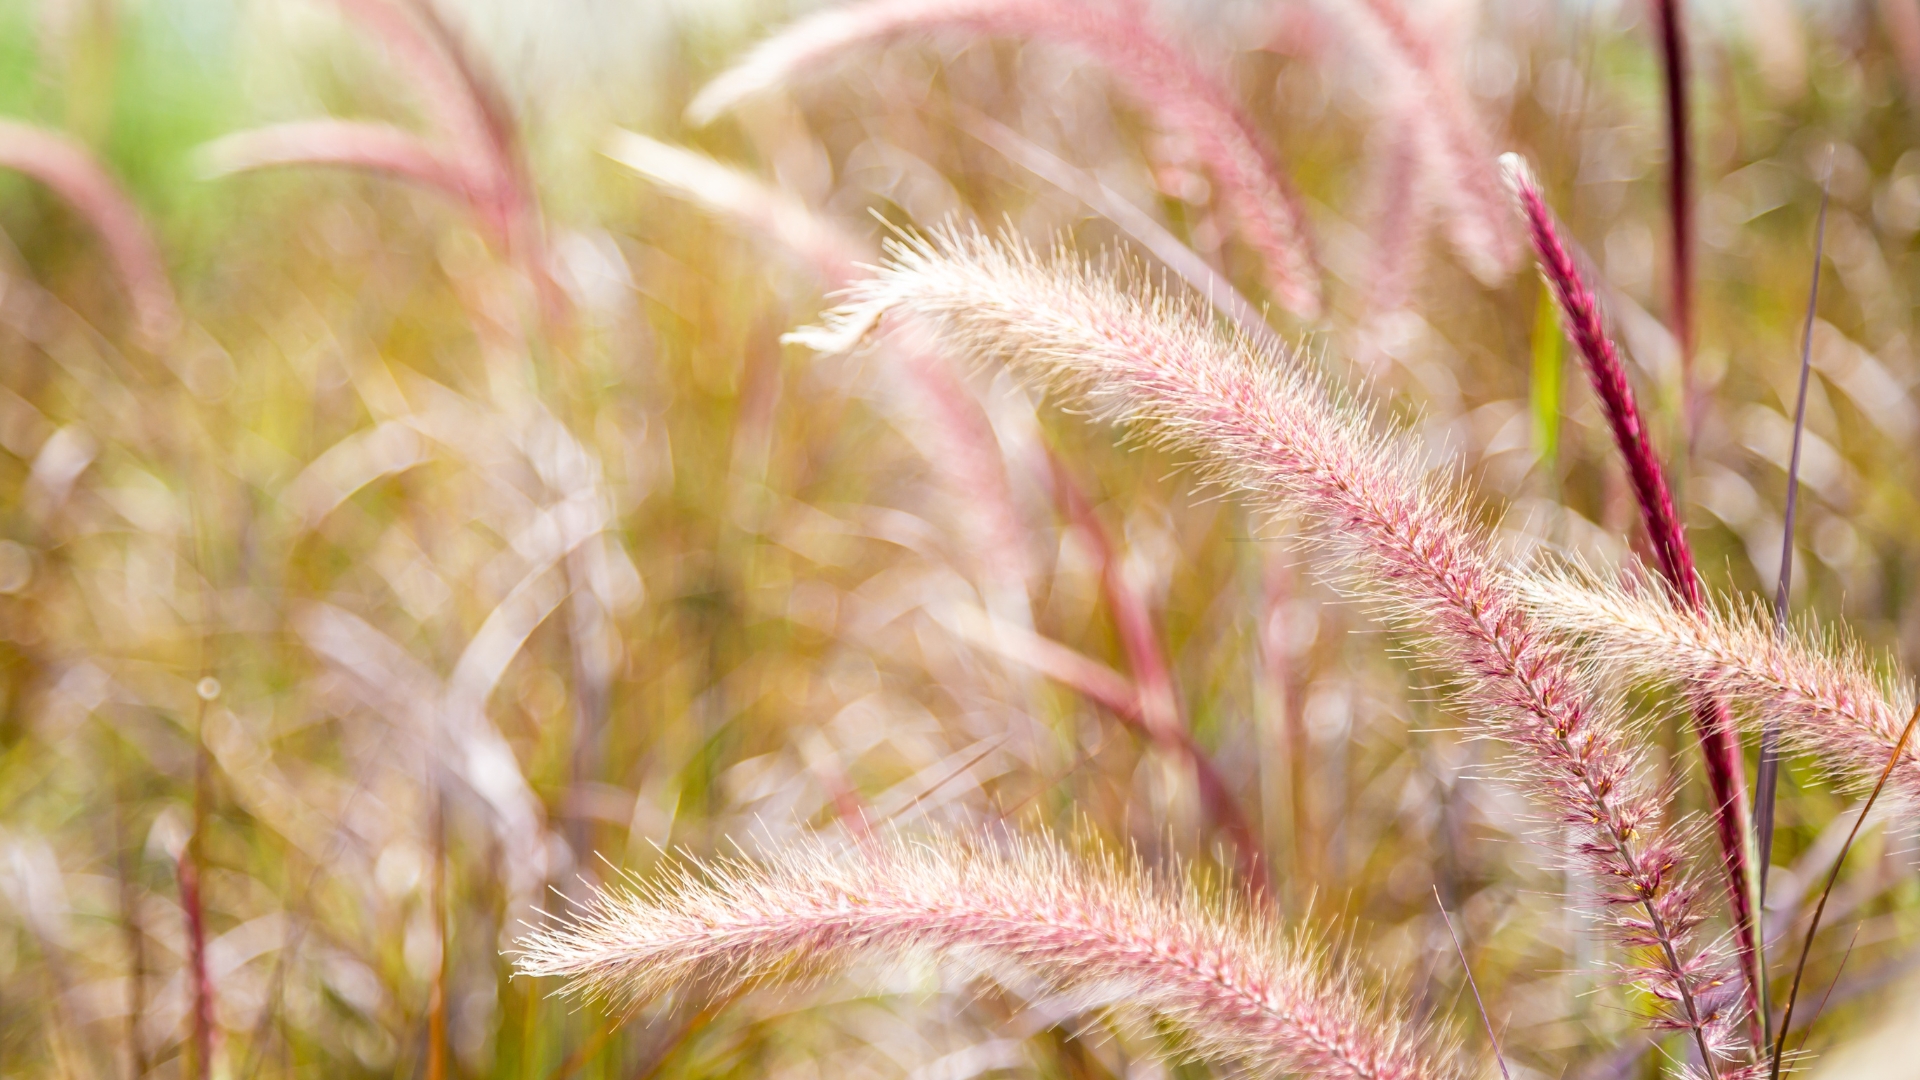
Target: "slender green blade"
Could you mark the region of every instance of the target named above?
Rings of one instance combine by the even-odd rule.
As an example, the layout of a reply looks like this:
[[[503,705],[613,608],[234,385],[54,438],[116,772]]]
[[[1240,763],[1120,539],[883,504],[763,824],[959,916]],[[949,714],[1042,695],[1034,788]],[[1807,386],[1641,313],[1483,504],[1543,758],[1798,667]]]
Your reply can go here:
[[[1531,342],[1530,410],[1532,422],[1532,445],[1543,476],[1551,486],[1556,476],[1561,416],[1561,388],[1565,340],[1555,304],[1549,290],[1543,285],[1537,292],[1536,310]]]

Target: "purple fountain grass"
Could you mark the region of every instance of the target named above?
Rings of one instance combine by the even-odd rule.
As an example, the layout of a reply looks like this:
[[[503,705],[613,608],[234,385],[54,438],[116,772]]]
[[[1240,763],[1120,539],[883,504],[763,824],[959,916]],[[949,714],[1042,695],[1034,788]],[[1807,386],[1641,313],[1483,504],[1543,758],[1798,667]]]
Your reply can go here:
[[[423,6],[415,0],[397,4],[388,0],[335,0],[340,11],[370,32],[392,55],[399,68],[405,71],[417,90],[432,126],[451,135],[456,143],[472,150],[481,150],[492,141],[487,131],[491,123],[480,114],[460,72],[445,51],[444,44],[432,35],[432,27],[419,16]]]
[[[176,882],[185,931],[187,975],[191,1002],[189,1010],[191,1053],[190,1076],[202,1080],[213,1075],[213,1058],[216,1024],[214,1013],[214,988],[207,962],[207,938],[195,840],[189,838],[176,863]]]
[[[1430,188],[1419,176],[1417,142],[1411,136],[1414,120],[1403,110],[1391,120],[1388,146],[1378,162],[1371,197],[1374,207],[1367,313],[1378,314],[1399,310],[1408,303],[1420,267],[1422,242],[1430,212],[1429,200]]]
[[[1542,624],[1587,644],[1593,663],[1694,685],[1725,700],[1740,703],[1753,726],[1777,725],[1795,748],[1863,787],[1878,774],[1893,753],[1913,702],[1906,678],[1878,672],[1858,645],[1836,631],[1819,638],[1803,633],[1781,634],[1765,606],[1715,605],[1692,610],[1652,591],[1604,584],[1585,574],[1547,571],[1528,577],[1523,594]],[[1920,799],[1920,746],[1904,750],[1892,781],[1907,798]]]
[[[1506,178],[1525,219],[1544,281],[1556,301],[1567,334],[1576,346],[1626,469],[1661,578],[1690,607],[1703,610],[1706,601],[1685,531],[1676,511],[1661,462],[1651,444],[1623,363],[1604,325],[1598,299],[1588,287],[1575,260],[1560,237],[1558,227],[1528,166],[1517,154],[1501,158]],[[1753,1036],[1758,1040],[1763,974],[1756,927],[1749,855],[1743,759],[1725,704],[1712,695],[1696,697],[1692,708],[1713,804],[1712,811],[1736,933]]]
[[[1497,282],[1511,272],[1521,253],[1521,243],[1513,230],[1490,139],[1467,94],[1428,35],[1396,0],[1364,0],[1342,8],[1357,25],[1362,39],[1381,55],[1381,66],[1402,85],[1396,110],[1407,132],[1404,140],[1396,138],[1390,153],[1416,155],[1420,169],[1408,173],[1420,183],[1424,196],[1439,203],[1448,239],[1470,271],[1484,282]]]
[[[1105,272],[1062,254],[1046,262],[1021,245],[948,232],[931,241],[895,243],[879,276],[856,286],[823,328],[800,332],[795,339],[822,349],[849,349],[892,312],[931,327],[953,350],[1000,357],[1076,402],[1127,423],[1172,446],[1203,453],[1217,480],[1268,507],[1300,514],[1349,562],[1345,581],[1418,639],[1429,656],[1457,677],[1456,694],[1478,730],[1508,744],[1512,770],[1551,818],[1575,837],[1564,851],[1607,887],[1607,921],[1617,941],[1636,955],[1630,976],[1664,1005],[1656,1024],[1689,1030],[1710,1073],[1729,1076],[1727,1059],[1739,1051],[1740,995],[1728,991],[1713,950],[1696,947],[1695,891],[1682,874],[1680,849],[1660,828],[1664,800],[1639,776],[1640,757],[1620,715],[1580,678],[1572,658],[1530,618],[1484,530],[1471,523],[1457,493],[1420,472],[1419,456],[1398,440],[1374,436],[1364,409],[1334,401],[1290,354],[1221,332],[1194,300],[1116,285]]]
[[[956,27],[984,34],[1043,39],[1076,46],[1098,59],[1164,130],[1187,136],[1221,188],[1245,241],[1263,259],[1268,287],[1282,307],[1310,320],[1322,310],[1318,274],[1303,212],[1272,151],[1222,83],[1193,57],[1172,45],[1136,0],[866,0],[804,18],[755,48],[742,62],[710,83],[692,102],[687,113],[694,122],[707,122],[739,100],[817,66],[856,45],[912,33]]]
[[[539,238],[525,235],[530,222],[537,224],[537,202],[511,111],[495,81],[484,72],[430,0],[338,0],[340,8],[394,52],[401,68],[420,91],[434,130],[444,137],[455,156],[470,173],[468,197],[497,234],[524,245]]]
[[[1663,468],[1649,440],[1625,367],[1606,329],[1598,301],[1559,234],[1558,227],[1528,166],[1520,156],[1508,153],[1502,159],[1508,183],[1526,221],[1543,280],[1555,298],[1567,334],[1577,348],[1626,467],[1660,574],[1689,604],[1700,604],[1703,595],[1683,528],[1678,519]]]
[[[818,975],[873,953],[913,952],[984,965],[1012,963],[1034,974],[1053,992],[1137,1022],[1157,1018],[1182,1030],[1181,1056],[1242,1064],[1257,1073],[1297,1073],[1356,1080],[1450,1080],[1461,1075],[1444,1036],[1400,1020],[1350,975],[1335,971],[1319,951],[1283,943],[1269,924],[1244,906],[1147,873],[1110,855],[1079,856],[1048,839],[1019,839],[991,848],[939,837],[912,843],[894,835],[847,856],[814,842],[795,845],[761,866],[724,860],[683,867],[623,895],[604,894],[568,920],[523,939],[517,967],[528,976],[567,978],[570,992],[610,999],[622,1009],[682,986],[717,994],[786,977]]]
[[[793,194],[709,157],[626,130],[616,130],[601,147],[604,154],[649,180],[773,242],[775,246],[797,258],[804,268],[830,289],[843,288],[862,274],[861,265],[873,261],[876,254],[867,243],[812,210]]]
[[[182,324],[165,264],[141,214],[91,153],[74,141],[57,133],[14,121],[0,120],[0,166],[34,177],[71,206],[99,236],[131,303],[140,335],[155,347],[164,344]]]

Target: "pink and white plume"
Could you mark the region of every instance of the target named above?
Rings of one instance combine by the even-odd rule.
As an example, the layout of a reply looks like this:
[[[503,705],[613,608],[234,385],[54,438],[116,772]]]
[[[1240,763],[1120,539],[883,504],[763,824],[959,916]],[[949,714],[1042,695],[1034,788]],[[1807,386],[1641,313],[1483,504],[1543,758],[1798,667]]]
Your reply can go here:
[[[1182,1030],[1181,1056],[1244,1065],[1257,1074],[1297,1073],[1336,1080],[1454,1080],[1461,1075],[1442,1037],[1400,1020],[1350,976],[1333,972],[1323,956],[1292,944],[1244,907],[1147,873],[1110,855],[1081,856],[1044,837],[989,847],[938,837],[916,842],[890,836],[850,854],[803,842],[760,864],[730,861],[685,866],[624,893],[605,893],[569,919],[523,939],[517,967],[526,975],[567,978],[569,991],[629,1006],[677,988],[717,990],[826,973],[874,953],[928,955],[989,967],[1014,964],[1040,979],[1049,991],[1133,1021],[1169,1022]]]
[[[1744,720],[1758,728],[1775,721],[1794,747],[1860,788],[1870,787],[1890,760],[1914,703],[1909,681],[1874,663],[1858,645],[1836,632],[1815,638],[1805,633],[1779,634],[1770,610],[1727,603],[1688,608],[1651,589],[1621,587],[1577,571],[1539,572],[1525,579],[1524,598],[1537,619],[1558,634],[1582,643],[1593,664],[1702,688],[1741,706]],[[1889,782],[1911,799],[1920,799],[1920,747],[1905,747]]]
[[[1393,92],[1395,103],[1390,107],[1397,127],[1404,126],[1404,143],[1394,146],[1394,152],[1410,152],[1419,162],[1418,176],[1424,195],[1438,206],[1442,229],[1465,266],[1484,283],[1504,281],[1518,261],[1523,247],[1510,219],[1488,128],[1445,50],[1398,0],[1356,0],[1335,5]]]

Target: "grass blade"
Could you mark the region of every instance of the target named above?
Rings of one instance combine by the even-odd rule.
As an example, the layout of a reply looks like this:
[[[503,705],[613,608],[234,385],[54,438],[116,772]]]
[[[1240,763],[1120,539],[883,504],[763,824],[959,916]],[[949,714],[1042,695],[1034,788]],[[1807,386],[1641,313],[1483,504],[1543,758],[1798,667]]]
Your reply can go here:
[[[1540,470],[1550,489],[1555,486],[1560,429],[1561,387],[1564,356],[1564,340],[1553,298],[1549,289],[1544,286],[1539,290],[1532,339],[1529,403],[1532,423],[1532,446],[1536,454]]]
[[[1434,890],[1435,898],[1461,962],[1470,988],[1476,1000],[1476,1004],[1486,1029],[1503,1080],[1512,1080],[1494,1029],[1461,942],[1436,886]]]

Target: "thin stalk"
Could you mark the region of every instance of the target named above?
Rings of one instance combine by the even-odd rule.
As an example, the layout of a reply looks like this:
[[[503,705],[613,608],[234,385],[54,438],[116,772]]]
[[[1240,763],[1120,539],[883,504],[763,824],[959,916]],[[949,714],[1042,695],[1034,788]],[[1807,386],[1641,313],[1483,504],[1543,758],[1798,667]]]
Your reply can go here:
[[[1799,483],[1798,479],[1811,363],[1811,334],[1817,306],[1831,171],[1829,166],[1827,178],[1823,179],[1822,197],[1816,227],[1816,247],[1801,345],[1801,360],[1787,482],[1780,569],[1774,599],[1776,641],[1786,637]],[[1780,724],[1773,718],[1763,730],[1754,801],[1754,829],[1758,851],[1758,892],[1760,905],[1764,905],[1774,834],[1779,762]]]
[[[429,790],[433,862],[429,899],[439,954],[430,989],[427,1044],[426,1080],[444,1080],[446,1073],[446,988],[449,963],[446,904],[446,831],[444,795],[438,782],[437,766],[429,764],[430,779]]]
[[[1501,1074],[1504,1080],[1512,1080],[1494,1029],[1461,942],[1436,886],[1434,890],[1435,898],[1463,967],[1463,971],[1473,994]]]
[[[1786,1038],[1790,1030],[1793,1011],[1812,945],[1825,909],[1845,861],[1846,857],[1899,759],[1916,725],[1920,723],[1920,706],[1916,708],[1905,727],[1877,782],[1854,824],[1834,864],[1808,927],[1784,1008],[1770,1067],[1770,1080],[1779,1080]]]
[[[1291,838],[1292,872],[1298,881],[1315,881],[1314,858],[1318,849],[1317,836],[1307,784],[1309,748],[1298,684],[1287,654],[1289,630],[1286,620],[1286,604],[1293,592],[1292,574],[1280,559],[1270,556],[1266,561],[1264,588],[1265,610],[1262,623],[1262,649],[1273,709],[1278,715],[1286,772],[1286,816]],[[1280,815],[1274,812],[1267,818],[1269,835]]]
[[[1693,301],[1692,149],[1688,110],[1688,67],[1680,0],[1654,0],[1663,71],[1669,153],[1669,208],[1672,264],[1669,317],[1681,357],[1683,409],[1690,444],[1696,423],[1692,363],[1694,350]]]
[[[131,1080],[140,1080],[147,1072],[148,1064],[141,1032],[146,1007],[145,982],[147,971],[144,930],[139,915],[139,893],[136,878],[138,859],[130,852],[126,841],[127,829],[128,787],[123,774],[120,778],[120,797],[114,813],[114,841],[118,874],[120,914],[126,942],[128,966],[128,1013],[126,1022]]]
[[[1857,942],[1861,925],[1857,922],[1847,948],[1843,954],[1834,976],[1816,1009],[1815,1013],[1808,1019],[1805,1032],[1796,1051],[1796,1055],[1804,1053],[1806,1045],[1811,1036],[1812,1029],[1818,1022],[1839,983]]]
[[[1149,606],[1126,577],[1112,541],[1087,497],[1058,457],[1048,454],[1052,487],[1062,511],[1090,544],[1101,570],[1103,591],[1131,670],[1138,700],[1138,726],[1150,740],[1186,759],[1192,768],[1205,817],[1234,845],[1241,874],[1257,896],[1264,896],[1272,883],[1264,853],[1231,788],[1208,755],[1193,738],[1173,680],[1173,674]]]
[[[205,919],[199,872],[201,838],[205,824],[209,765],[202,724],[197,722],[194,799],[194,826],[176,864],[177,886],[185,923],[190,981],[192,1065],[187,1075],[203,1080],[211,1076],[214,990],[207,965]],[[203,700],[199,718],[204,721],[205,705]]]

